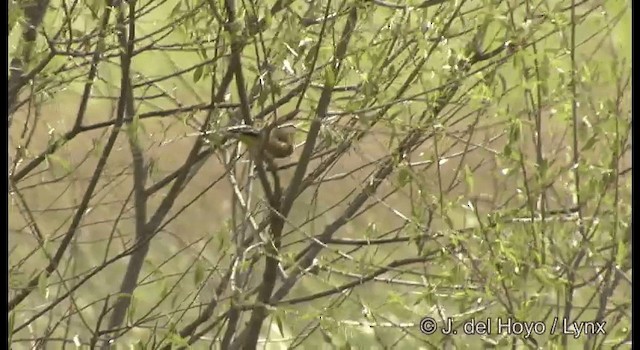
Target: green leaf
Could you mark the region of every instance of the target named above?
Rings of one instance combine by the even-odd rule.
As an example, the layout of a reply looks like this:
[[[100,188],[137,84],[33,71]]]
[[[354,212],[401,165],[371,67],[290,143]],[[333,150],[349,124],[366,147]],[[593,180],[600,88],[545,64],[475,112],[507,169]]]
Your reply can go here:
[[[538,82],[543,96],[548,96],[548,92],[549,90],[548,86],[550,71],[551,63],[548,55],[544,55],[542,62],[539,69],[539,77],[540,81]]]
[[[160,295],[162,300],[163,299],[167,297],[171,291],[167,285],[166,280],[166,279],[161,280],[163,281],[161,290]],[[174,306],[176,305],[172,305],[172,307]]]
[[[8,325],[9,343],[10,345],[11,343],[11,339],[13,334],[13,330],[15,325],[15,313],[13,310],[9,312]]]
[[[325,70],[325,87],[329,87],[332,88],[334,87],[336,82],[336,78],[335,73],[332,67],[332,65],[328,65]]]
[[[9,32],[12,30],[15,25],[24,15],[23,11],[21,7],[14,4],[15,3],[11,1],[9,2],[8,17],[8,25]]]
[[[206,49],[201,47],[198,51],[201,57],[205,60],[209,59],[207,52],[207,50]]]
[[[464,171],[465,173],[465,182],[467,189],[469,192],[473,192],[474,188],[474,183],[473,172],[469,167],[468,165],[465,165]]]
[[[135,314],[137,310],[137,299],[136,299],[134,294],[131,294],[129,306],[128,310],[127,315],[128,320],[133,321],[135,317]]]
[[[198,66],[194,71],[193,77],[193,81],[196,82],[198,82],[201,78],[203,74],[203,66]]]
[[[197,262],[195,267],[194,276],[194,283],[197,285],[199,285],[202,281],[204,277],[204,269],[201,263]]]
[[[173,293],[170,304],[172,308],[176,309],[175,308],[179,305],[178,299],[180,295],[179,293]],[[162,293],[162,295],[168,295],[171,291],[171,290],[164,282],[163,287],[165,291],[165,292]]]
[[[176,4],[170,12],[170,17],[173,17],[178,14],[178,13],[181,9],[181,7],[182,1],[177,1]]]
[[[372,237],[376,237],[378,233],[377,232],[377,228],[375,223],[370,223],[365,231],[365,237],[369,238]]]
[[[387,296],[387,301],[388,305],[396,305],[405,306],[407,301],[406,296],[403,296],[395,292],[392,291],[391,290]]]
[[[142,344],[141,340],[138,340],[134,342],[131,347],[136,350],[142,350],[144,349],[143,342]]]
[[[106,4],[106,2],[101,0],[88,0],[86,3],[88,8],[91,13],[93,19],[99,19],[101,11]]]
[[[51,166],[54,173],[57,172],[57,169],[63,169],[65,175],[70,173],[72,172],[72,168],[70,163],[65,159],[55,154],[50,154],[47,156],[47,160]]]
[[[140,143],[141,135],[144,135],[146,132],[144,125],[144,123],[140,123],[139,116],[135,115],[132,120],[127,127],[126,131],[132,143],[138,147],[141,147]]]
[[[625,326],[617,328],[614,332],[613,336],[616,338],[615,342],[619,342],[621,341],[627,337],[630,331],[630,328],[625,325]]]
[[[403,187],[411,181],[411,172],[409,168],[405,166],[401,166],[398,171],[398,185],[399,187]]]
[[[503,149],[503,153],[505,157],[510,158],[513,152],[512,146],[510,144],[506,144],[504,148]]]
[[[624,240],[618,240],[617,248],[616,261],[616,265],[620,266],[624,266],[626,264],[629,259],[628,248],[629,242],[625,242]]]
[[[323,341],[329,344],[333,345],[333,339],[330,335],[330,333],[322,328],[320,328],[320,332],[322,336]]]
[[[273,22],[273,18],[271,12],[271,10],[265,8],[261,13],[260,17],[262,22],[261,31],[265,31],[266,29],[270,28]]]
[[[47,282],[48,278],[46,274],[44,273],[40,273],[40,275],[38,277],[38,284],[37,282],[38,290],[42,296],[47,297]]]
[[[71,29],[71,33],[76,39],[79,38],[84,37],[86,33],[84,31],[77,29]]]
[[[522,125],[519,119],[513,119],[510,125],[509,132],[509,141],[514,143],[519,141],[521,136]]]
[[[272,92],[271,90],[272,90],[269,85],[265,85],[261,90],[259,94],[256,103],[257,101],[258,106],[264,106],[267,101],[271,96]],[[277,96],[279,94],[273,94]]]
[[[447,213],[445,213],[444,218],[445,222],[449,228],[454,228],[454,224],[452,219],[450,215]]]
[[[316,58],[315,51],[313,48],[313,47],[318,44],[311,44],[309,45],[310,49],[308,49],[303,61],[304,61],[304,65],[308,68],[312,67]]]
[[[276,323],[277,326],[281,336],[284,337],[285,337],[283,324],[282,322],[281,315],[279,314],[275,314],[274,316]]]
[[[177,347],[189,347],[189,343],[188,343],[187,339],[186,339],[182,337],[178,334],[174,332],[172,332],[168,337],[169,343],[176,346]]]
[[[533,274],[540,283],[546,286],[551,287],[556,287],[556,286],[554,282],[555,277],[548,272],[544,267],[539,268],[533,269]]]
[[[595,134],[591,136],[583,146],[582,149],[582,151],[586,151],[592,149],[596,144],[599,139],[598,136],[598,134]]]

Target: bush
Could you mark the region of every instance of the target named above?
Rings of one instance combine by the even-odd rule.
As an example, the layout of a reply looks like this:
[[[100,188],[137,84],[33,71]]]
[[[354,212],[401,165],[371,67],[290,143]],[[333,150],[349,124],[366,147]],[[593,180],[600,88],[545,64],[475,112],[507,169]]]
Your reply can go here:
[[[598,348],[630,343],[630,40],[629,3],[448,1],[289,1],[56,1],[10,2],[9,71],[9,341],[11,348],[79,346],[94,348],[293,348],[408,348],[485,347]],[[262,150],[272,138],[260,141],[251,156],[225,132],[230,125],[247,124],[264,133],[285,122],[296,126],[294,154],[274,161]],[[431,322],[438,328],[433,335],[424,334]],[[448,326],[458,335],[441,333]]]

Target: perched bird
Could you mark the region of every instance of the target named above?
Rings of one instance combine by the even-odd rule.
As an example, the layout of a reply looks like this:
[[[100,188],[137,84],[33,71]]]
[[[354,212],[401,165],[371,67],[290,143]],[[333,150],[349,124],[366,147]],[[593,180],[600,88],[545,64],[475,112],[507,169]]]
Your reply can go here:
[[[250,126],[242,125],[230,127],[226,131],[229,136],[237,139],[244,143],[250,151],[252,155],[257,156],[263,147],[263,155],[270,160],[277,158],[285,158],[289,156],[293,153],[294,145],[294,138],[296,129],[294,125],[289,123],[274,127],[268,134],[264,129],[260,130]]]

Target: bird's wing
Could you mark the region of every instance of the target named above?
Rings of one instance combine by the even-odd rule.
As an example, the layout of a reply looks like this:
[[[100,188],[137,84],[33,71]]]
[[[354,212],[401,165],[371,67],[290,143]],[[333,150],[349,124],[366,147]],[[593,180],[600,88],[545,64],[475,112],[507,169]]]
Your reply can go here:
[[[237,125],[226,128],[226,131],[231,134],[241,134],[253,136],[258,136],[260,135],[260,131],[250,126],[246,125]]]

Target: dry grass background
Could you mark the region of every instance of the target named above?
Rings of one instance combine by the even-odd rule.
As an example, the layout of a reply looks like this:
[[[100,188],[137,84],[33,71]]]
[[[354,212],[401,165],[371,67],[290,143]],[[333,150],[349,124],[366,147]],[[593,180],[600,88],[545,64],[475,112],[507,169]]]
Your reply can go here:
[[[411,213],[413,199],[419,192],[437,203],[440,178],[446,184],[459,182],[446,198],[476,199],[475,204],[482,215],[501,209],[522,186],[520,177],[503,175],[504,164],[496,164],[495,152],[501,153],[507,141],[507,123],[498,123],[492,118],[490,127],[477,129],[468,144],[484,144],[482,148],[442,161],[439,171],[436,166],[412,169],[412,184],[386,197],[383,203],[373,198],[368,201],[374,207],[349,222],[338,235],[345,238],[361,238],[373,223],[380,232],[398,227],[404,220],[398,213]],[[152,295],[158,287],[150,283],[147,291],[145,285],[156,278],[181,272],[191,264],[191,259],[184,256],[195,257],[206,241],[225,234],[227,221],[231,216],[231,185],[223,176],[226,169],[215,156],[208,159],[180,196],[169,217],[179,214],[179,219],[169,223],[153,240],[145,271],[149,274],[135,293]],[[56,157],[44,162],[20,183],[21,192],[36,218],[39,228],[53,240],[62,234],[83,193],[94,169],[106,128],[80,134],[56,152]],[[73,246],[73,263],[65,267],[81,271],[99,265],[106,254],[118,252],[126,241],[133,239],[133,209],[129,204],[123,212],[122,203],[131,200],[131,157],[125,137],[120,137],[99,184],[90,208],[84,217]],[[371,174],[371,167],[364,165],[389,154],[389,131],[381,129],[372,132],[339,160],[329,173],[335,176],[346,175],[318,192],[305,192],[298,199],[290,217],[292,227],[304,222],[314,207],[323,210],[350,197],[353,190],[362,188]],[[145,136],[142,140],[147,156],[155,161],[149,182],[157,180],[177,169],[183,162],[196,137],[187,136],[195,131],[172,117],[163,117],[144,121]],[[34,137],[24,161],[43,151],[51,140],[51,135],[69,130],[79,102],[79,94],[71,89],[42,104],[39,111],[41,118],[34,126]],[[552,108],[545,108],[543,112],[544,126],[543,134],[545,155],[555,161],[551,171],[570,166],[570,125]],[[29,231],[27,221],[9,197],[9,240],[10,258],[23,257],[37,244]],[[93,290],[99,295],[118,291],[119,276],[126,261],[121,261],[106,269],[82,289]],[[566,171],[554,180],[549,193],[557,208],[570,207],[572,202],[569,176]],[[113,118],[115,109],[113,100],[94,100],[88,105],[87,124]],[[9,151],[12,155],[21,139],[21,125],[26,122],[27,109],[23,108],[15,114],[9,137]],[[312,235],[336,218],[342,207],[339,206],[301,228]],[[474,214],[461,206],[453,209],[456,229],[477,225]],[[25,267],[12,283],[21,284],[48,259],[41,254],[31,258],[29,265]],[[525,124],[520,146],[525,156],[535,160],[535,145],[531,128]],[[427,141],[412,156],[411,161],[420,162],[435,161],[433,142]],[[464,153],[466,145],[452,137],[445,137],[438,145],[440,151],[452,145],[445,154]],[[581,97],[585,100],[614,95],[613,86],[603,85]],[[473,189],[466,186],[460,167],[460,159],[473,170]],[[415,247],[408,246],[384,253],[384,258],[401,257],[414,253]],[[378,199],[395,189],[398,179],[393,177],[378,190]],[[285,246],[295,250],[300,239],[294,230],[285,237]],[[203,257],[213,264],[219,256],[214,245],[209,245]],[[300,285],[292,294],[303,294],[315,286],[313,281]],[[189,91],[181,91],[178,96],[185,104],[196,100]],[[583,154],[585,158],[597,159],[604,150],[596,148]],[[284,185],[288,182],[294,170],[290,168],[280,172]],[[630,168],[631,162],[629,152],[620,164],[620,170]],[[150,213],[163,197],[161,192],[150,201]],[[467,130],[468,123],[446,130],[451,133]],[[515,111],[524,108],[521,102],[513,101],[508,103]],[[38,296],[30,304],[35,306],[47,300],[47,296]],[[582,106],[579,115],[590,115],[590,106]],[[142,299],[140,308],[153,305],[153,300]],[[446,228],[446,224],[435,219],[434,229]],[[623,104],[623,111],[629,111],[630,103],[628,94]],[[486,124],[486,115],[479,115],[479,126]],[[604,47],[597,54],[606,58],[608,48]],[[624,187],[622,197],[630,196],[629,189]],[[628,206],[630,202],[626,198],[617,205]],[[291,158],[299,157],[301,146]],[[194,86],[198,91],[207,91],[201,86]],[[111,252],[104,251],[109,243]],[[177,212],[186,205],[184,212]],[[629,291],[619,290],[624,295]]]

